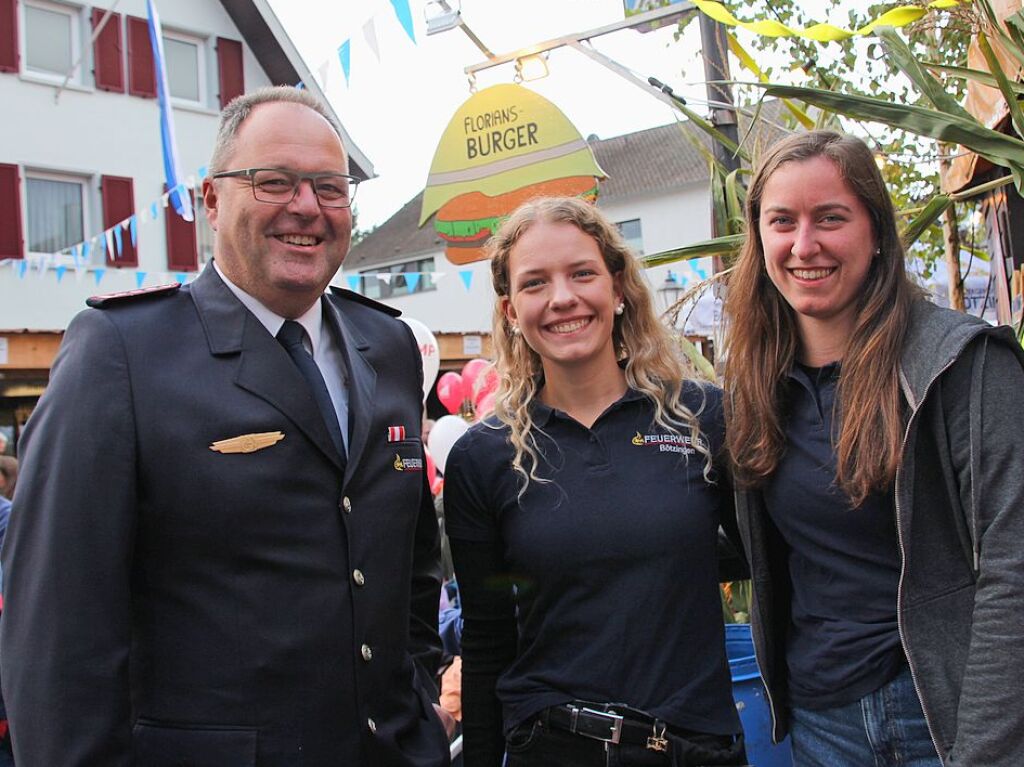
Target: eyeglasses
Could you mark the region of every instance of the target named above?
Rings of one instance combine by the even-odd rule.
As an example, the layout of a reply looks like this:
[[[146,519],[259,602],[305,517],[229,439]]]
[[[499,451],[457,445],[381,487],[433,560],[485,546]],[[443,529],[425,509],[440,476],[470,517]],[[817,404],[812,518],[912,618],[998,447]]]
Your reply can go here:
[[[239,177],[246,177],[250,181],[254,197],[258,201],[273,204],[286,205],[292,202],[297,194],[300,183],[305,180],[309,180],[321,207],[330,208],[349,208],[354,199],[359,179],[345,174],[323,173],[302,174],[280,169],[251,168],[242,170],[226,171],[213,174],[213,179]]]

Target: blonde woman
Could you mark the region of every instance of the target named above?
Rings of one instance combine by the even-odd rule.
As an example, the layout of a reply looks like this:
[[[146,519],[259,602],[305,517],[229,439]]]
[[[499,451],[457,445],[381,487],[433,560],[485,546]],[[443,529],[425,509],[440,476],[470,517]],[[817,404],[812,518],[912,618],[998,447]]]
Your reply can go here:
[[[726,309],[729,326],[727,364],[728,442],[739,487],[737,510],[753,573],[753,636],[779,739],[789,730],[798,767],[1015,767],[1024,763],[1024,719],[1018,697],[1024,682],[1024,560],[1020,549],[1024,531],[1024,408],[1024,354],[1008,329],[931,305],[908,279],[892,203],[869,147],[854,137],[819,130],[790,137],[772,147],[752,181],[747,198],[748,238],[730,283]]]
[[[445,494],[446,517],[463,603],[463,699],[466,767],[498,767],[507,749],[509,767],[544,765],[736,765],[745,761],[724,646],[716,557],[716,532],[732,515],[730,491],[715,462],[723,440],[720,391],[685,380],[670,338],[656,317],[642,273],[614,226],[595,207],[573,198],[547,198],[525,204],[506,221],[491,242],[493,283],[497,296],[493,330],[501,381],[494,416],[463,435],[448,457]]]

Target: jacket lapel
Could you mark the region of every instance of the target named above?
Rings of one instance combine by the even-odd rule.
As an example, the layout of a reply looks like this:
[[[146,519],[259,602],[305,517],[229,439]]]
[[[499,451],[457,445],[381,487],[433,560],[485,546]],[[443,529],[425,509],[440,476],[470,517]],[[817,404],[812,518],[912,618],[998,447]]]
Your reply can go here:
[[[330,323],[340,341],[348,377],[348,398],[349,420],[351,425],[346,478],[352,475],[359,462],[366,447],[374,412],[374,399],[376,388],[376,371],[362,353],[370,348],[370,344],[354,324],[346,318],[339,305],[328,296],[323,300],[325,320]]]
[[[207,337],[211,354],[215,356],[237,355],[238,359],[235,378],[236,385],[266,401],[282,413],[340,469],[341,461],[307,383],[286,352],[259,321],[238,300],[210,265],[191,285],[191,292]]]

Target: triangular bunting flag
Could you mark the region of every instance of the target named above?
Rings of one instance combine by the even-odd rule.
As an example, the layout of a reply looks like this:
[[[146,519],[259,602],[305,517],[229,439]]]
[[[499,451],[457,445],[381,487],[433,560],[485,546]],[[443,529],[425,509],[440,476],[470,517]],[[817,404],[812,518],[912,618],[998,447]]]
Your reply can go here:
[[[197,171],[197,175],[201,181],[208,176],[208,166],[203,165]]]
[[[58,284],[61,282],[68,268],[62,264],[57,267],[55,271]]]
[[[82,262],[88,263],[91,250],[91,241],[86,241],[82,243]]]
[[[97,268],[94,272],[95,283],[98,287],[106,273],[106,268]]]
[[[330,66],[330,60],[328,59],[323,62],[318,69],[318,73],[320,77],[321,86],[326,91],[328,84],[328,78]]]
[[[24,279],[28,265],[26,261],[23,259],[15,264],[15,270],[17,275],[19,279]]]
[[[351,276],[347,276],[347,280],[350,290],[354,292],[359,292],[360,277],[353,275]]]
[[[158,202],[154,201],[150,207],[150,214],[151,220],[155,220],[159,217],[158,208]],[[164,200],[164,205],[166,205],[166,197]]]
[[[71,252],[74,263],[76,268],[80,265],[82,259],[81,252],[81,242],[72,247]]]
[[[414,33],[412,17],[408,0],[391,0],[392,5],[400,23],[412,41],[416,42]]]
[[[136,271],[136,287],[141,289],[143,285],[147,276],[147,272],[143,271]]]
[[[375,276],[381,281],[388,285],[391,285],[391,280],[393,275],[390,273],[379,273]]]
[[[347,39],[342,43],[338,49],[338,54],[340,62],[346,82],[348,86],[350,75],[350,61],[351,55],[350,44],[350,40]]]
[[[174,276],[177,282],[182,285],[186,284],[187,278],[187,274],[184,272],[175,272]]]
[[[414,293],[420,281],[421,275],[420,273],[404,273],[408,293]]]
[[[133,246],[137,246],[137,225],[138,227],[137,215],[133,214],[128,220],[129,224],[129,230],[130,234],[131,242]]]
[[[378,62],[381,60],[378,39],[374,17],[371,16],[369,20],[364,24],[363,29],[364,36],[368,45]]]
[[[473,271],[469,269],[459,271],[460,278],[461,278],[467,292],[470,290],[472,282],[473,276]]]
[[[123,247],[122,231],[120,226],[114,226],[112,229],[118,259],[122,257]]]
[[[116,260],[115,252],[115,248],[113,240],[113,233],[111,229],[104,231],[104,235],[108,256],[111,261]]]

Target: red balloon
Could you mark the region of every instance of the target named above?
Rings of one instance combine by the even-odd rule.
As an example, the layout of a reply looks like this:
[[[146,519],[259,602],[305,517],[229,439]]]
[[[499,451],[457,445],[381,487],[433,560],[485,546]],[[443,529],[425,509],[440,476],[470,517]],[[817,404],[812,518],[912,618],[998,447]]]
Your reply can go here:
[[[477,420],[482,420],[491,413],[493,412],[495,403],[495,392],[490,392],[480,398],[475,407],[475,411]]]
[[[440,401],[452,415],[458,413],[465,398],[464,393],[464,380],[458,373],[452,372],[446,372],[439,379],[436,388],[437,394]]]
[[[472,401],[476,400],[479,377],[489,369],[493,369],[493,364],[485,360],[477,358],[467,362],[463,368],[462,373],[462,377],[465,395]]]
[[[437,476],[437,470],[434,460],[426,446],[424,446],[425,464],[425,468],[427,475],[428,483],[431,493],[436,496],[440,492],[442,479]]]
[[[493,396],[497,391],[499,383],[499,377],[497,371],[493,366],[489,366],[487,370],[477,378],[472,396],[474,407],[479,410],[482,402],[486,397],[491,396],[493,405]]]

